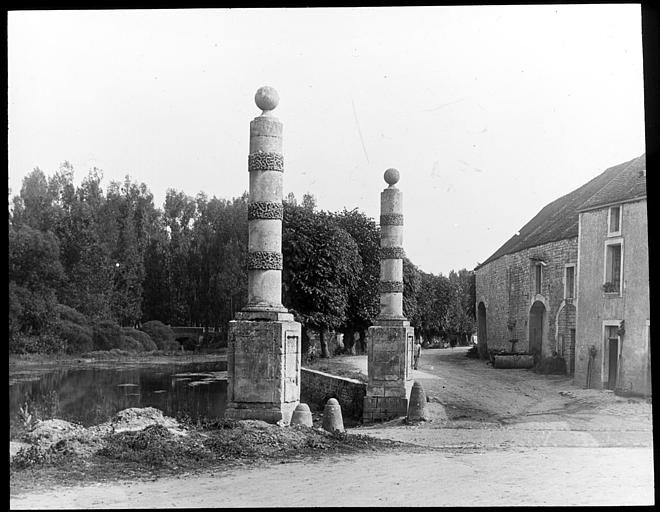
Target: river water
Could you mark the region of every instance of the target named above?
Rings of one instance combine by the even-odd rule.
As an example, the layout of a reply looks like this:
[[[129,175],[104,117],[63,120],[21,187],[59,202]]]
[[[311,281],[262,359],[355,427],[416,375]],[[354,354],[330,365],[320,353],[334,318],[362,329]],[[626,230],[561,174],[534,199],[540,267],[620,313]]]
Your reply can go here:
[[[195,419],[223,417],[226,401],[226,361],[148,365],[137,365],[126,367],[91,367],[58,369],[46,372],[14,374],[10,376],[9,389],[10,439],[15,438],[24,430],[20,409],[27,404],[28,411],[40,419],[58,418],[88,426],[104,422],[120,410],[131,407],[154,407],[173,417],[184,415]]]

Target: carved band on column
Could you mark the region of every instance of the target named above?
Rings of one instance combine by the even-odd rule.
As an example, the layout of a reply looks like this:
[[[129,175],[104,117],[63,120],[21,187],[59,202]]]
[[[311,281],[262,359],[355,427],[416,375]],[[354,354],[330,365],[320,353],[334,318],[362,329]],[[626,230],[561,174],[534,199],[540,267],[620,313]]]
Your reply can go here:
[[[248,270],[282,270],[283,264],[282,254],[278,252],[258,251],[253,252],[249,252],[247,258],[247,264]]]
[[[400,247],[379,247],[379,257],[382,261],[382,259],[403,259],[405,256],[404,248]]]
[[[261,152],[248,155],[248,171],[273,171],[284,172],[284,156],[278,153],[266,152]]]
[[[380,226],[403,226],[404,219],[403,218],[403,214],[398,214],[395,213],[391,214],[381,214],[380,219]]]
[[[283,204],[280,202],[254,202],[248,204],[248,220],[270,219],[283,220]]]
[[[379,286],[379,292],[382,293],[398,293],[396,292],[403,293],[403,282],[399,281],[380,281]]]

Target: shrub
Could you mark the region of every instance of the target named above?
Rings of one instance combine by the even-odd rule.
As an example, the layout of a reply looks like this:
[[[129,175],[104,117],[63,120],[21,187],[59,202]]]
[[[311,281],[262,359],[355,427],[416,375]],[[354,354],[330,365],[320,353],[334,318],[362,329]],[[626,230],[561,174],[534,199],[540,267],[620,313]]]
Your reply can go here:
[[[57,304],[56,309],[60,319],[63,321],[67,321],[81,326],[86,326],[89,324],[89,320],[86,316],[75,309],[66,305],[62,304]]]
[[[129,336],[122,334],[121,337],[121,349],[131,352],[140,352],[144,350],[142,345],[139,340]]]
[[[112,321],[108,320],[103,320],[93,324],[93,338],[94,348],[97,350],[110,350],[116,348],[121,348],[122,342],[122,331],[120,326]]]
[[[197,348],[198,344],[198,336],[183,336],[176,338],[176,341],[182,346],[184,350],[193,351]]]
[[[179,350],[179,344],[175,339],[174,333],[170,327],[157,320],[153,320],[144,323],[140,330],[148,334],[154,342],[159,350]]]
[[[37,353],[44,354],[51,354],[64,352],[66,347],[66,343],[60,336],[53,334],[46,334],[32,335],[20,333],[16,333],[9,339],[9,349],[10,353],[23,354]]]
[[[78,324],[68,320],[61,320],[57,327],[57,332],[60,337],[66,341],[66,350],[69,354],[85,352],[88,351],[93,350],[94,346],[93,337],[93,331],[91,327]]]
[[[203,335],[202,345],[207,348],[218,348],[227,347],[227,339],[224,333],[220,332],[205,332]]]
[[[132,338],[138,341],[142,346],[144,351],[153,351],[158,350],[157,346],[149,335],[145,332],[129,327],[125,327],[121,329],[123,334]]]

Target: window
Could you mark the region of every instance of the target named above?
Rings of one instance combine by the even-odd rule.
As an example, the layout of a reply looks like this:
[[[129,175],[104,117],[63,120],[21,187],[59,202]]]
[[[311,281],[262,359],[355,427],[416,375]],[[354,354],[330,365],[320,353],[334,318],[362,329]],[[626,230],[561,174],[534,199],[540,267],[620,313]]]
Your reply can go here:
[[[537,294],[541,294],[542,284],[542,265],[536,263],[535,268],[535,293]]]
[[[620,294],[621,290],[622,272],[622,243],[612,243],[606,244],[605,265],[605,276],[604,291],[608,293],[616,293]]]
[[[565,266],[565,281],[564,298],[574,298],[575,294],[575,265]]]
[[[614,206],[609,208],[608,223],[608,235],[621,235],[621,206]]]

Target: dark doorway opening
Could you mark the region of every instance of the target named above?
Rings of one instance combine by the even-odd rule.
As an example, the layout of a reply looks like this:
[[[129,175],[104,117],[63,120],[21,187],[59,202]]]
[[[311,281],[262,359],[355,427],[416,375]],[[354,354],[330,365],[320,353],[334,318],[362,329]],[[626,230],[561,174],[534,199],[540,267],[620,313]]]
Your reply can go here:
[[[616,327],[608,327],[608,373],[607,371],[608,379],[606,385],[607,389],[613,390],[616,389],[618,369],[618,337],[616,334]]]
[[[483,302],[479,302],[477,309],[477,337],[478,351],[481,358],[487,357],[487,353],[488,349],[487,344],[487,321],[486,308]]]
[[[543,331],[546,309],[543,303],[537,300],[532,306],[529,313],[529,352],[534,355],[535,363],[539,361],[542,353]]]

